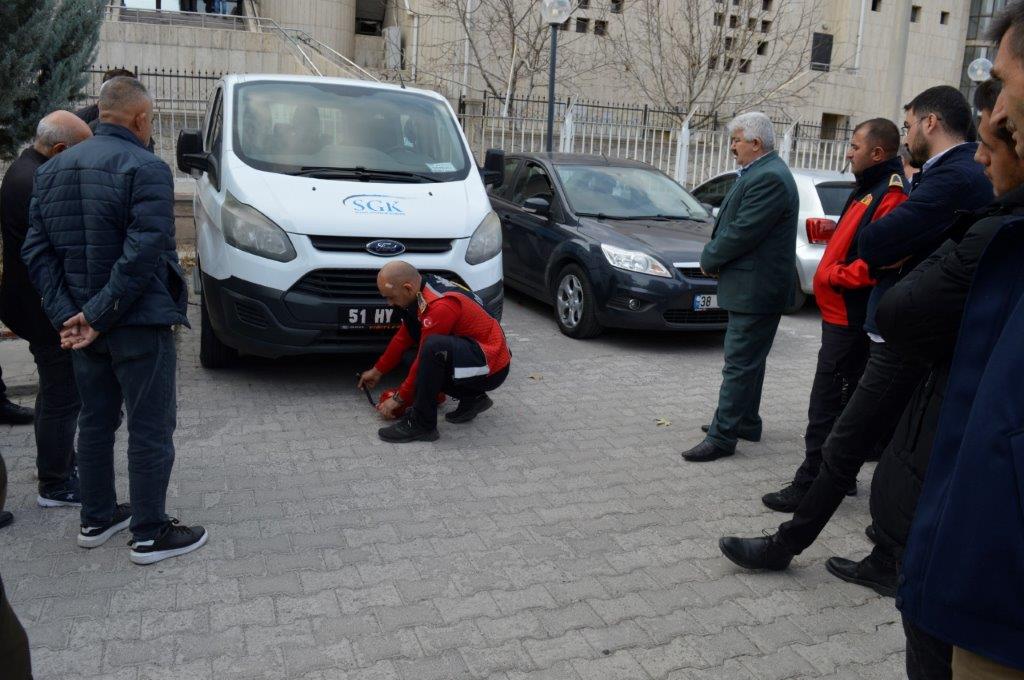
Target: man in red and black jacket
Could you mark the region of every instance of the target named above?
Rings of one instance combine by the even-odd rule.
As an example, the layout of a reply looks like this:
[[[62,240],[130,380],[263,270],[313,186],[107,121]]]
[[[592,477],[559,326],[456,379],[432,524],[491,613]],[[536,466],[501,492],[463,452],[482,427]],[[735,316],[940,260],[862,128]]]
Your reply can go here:
[[[822,447],[834,423],[863,372],[869,354],[869,339],[863,328],[866,318],[869,297],[875,282],[867,264],[858,256],[858,237],[863,226],[883,217],[908,198],[902,163],[898,154],[900,135],[895,123],[883,117],[862,122],[855,130],[846,156],[856,177],[857,185],[846,205],[815,274],[814,292],[822,317],[822,337],[808,411],[808,423],[805,436],[805,457],[791,484],[777,492],[766,494],[762,500],[769,508],[782,512],[793,512],[818,474],[822,461]]]
[[[439,436],[436,426],[438,393],[448,394],[459,400],[459,407],[446,415],[446,420],[453,423],[466,423],[493,405],[486,393],[499,387],[508,375],[511,357],[501,325],[484,308],[478,297],[470,291],[452,282],[433,275],[422,276],[412,265],[402,261],[393,261],[381,268],[376,282],[381,295],[397,309],[402,321],[401,326],[374,367],[361,374],[358,386],[372,388],[378,384],[382,376],[399,366],[406,351],[415,350],[415,356],[406,378],[393,396],[376,406],[383,417],[392,419],[412,404],[403,417],[392,425],[379,430],[380,439],[391,442],[435,441]]]

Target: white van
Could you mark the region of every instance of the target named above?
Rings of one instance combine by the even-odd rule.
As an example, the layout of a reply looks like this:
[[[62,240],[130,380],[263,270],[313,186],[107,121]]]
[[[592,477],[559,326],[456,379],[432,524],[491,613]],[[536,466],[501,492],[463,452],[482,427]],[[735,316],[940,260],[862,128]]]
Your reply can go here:
[[[504,170],[503,153],[489,150],[484,169],[479,171],[451,106],[437,93],[368,81],[284,75],[230,75],[219,81],[209,102],[204,130],[183,130],[178,137],[177,165],[196,178],[197,286],[201,301],[201,364],[209,369],[227,365],[238,352],[269,357],[306,353],[371,352],[381,349],[399,322],[376,290],[376,273],[391,258],[400,256],[422,271],[439,274],[477,292],[493,315],[500,318],[503,301],[500,223],[488,200],[484,182],[501,185]]]

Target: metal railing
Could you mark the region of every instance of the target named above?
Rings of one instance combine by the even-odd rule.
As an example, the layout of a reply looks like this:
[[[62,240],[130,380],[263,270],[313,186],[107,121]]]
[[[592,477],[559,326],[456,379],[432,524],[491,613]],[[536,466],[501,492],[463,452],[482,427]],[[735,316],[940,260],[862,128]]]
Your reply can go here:
[[[307,45],[336,66],[346,73],[357,79],[365,79],[380,82],[380,80],[350,59],[341,54],[332,48],[303,30],[291,28],[283,30],[293,35],[295,39]]]
[[[194,12],[159,8],[150,9],[125,7],[119,2],[111,2],[105,8],[105,20],[113,21],[146,24],[184,26],[247,31],[250,30],[249,18],[243,14]],[[225,4],[234,7],[242,4],[241,0],[225,0]]]

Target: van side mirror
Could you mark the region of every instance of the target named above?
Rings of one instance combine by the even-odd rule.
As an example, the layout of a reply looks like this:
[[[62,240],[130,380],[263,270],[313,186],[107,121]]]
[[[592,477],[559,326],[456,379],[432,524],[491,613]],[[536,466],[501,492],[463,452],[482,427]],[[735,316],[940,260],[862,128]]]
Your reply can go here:
[[[488,149],[486,153],[484,165],[480,172],[484,184],[492,186],[496,188],[501,186],[504,182],[505,178],[505,152],[500,149]]]
[[[523,207],[525,211],[536,215],[540,217],[549,217],[551,212],[551,204],[548,198],[543,196],[536,196],[528,199],[524,202]]]
[[[181,129],[179,133],[176,146],[176,160],[178,169],[185,173],[195,176],[209,170],[209,162],[208,155],[204,152],[201,131],[196,129]]]
[[[700,205],[710,214],[712,214],[714,210],[714,206],[709,203],[705,202],[701,202]]]

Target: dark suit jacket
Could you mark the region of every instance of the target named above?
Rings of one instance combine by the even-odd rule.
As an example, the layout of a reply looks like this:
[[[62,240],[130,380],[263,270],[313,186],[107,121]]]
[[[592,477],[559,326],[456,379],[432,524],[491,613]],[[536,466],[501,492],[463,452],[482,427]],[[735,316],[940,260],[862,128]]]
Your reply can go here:
[[[59,337],[42,310],[40,294],[34,288],[29,278],[27,268],[21,258],[21,250],[29,224],[29,209],[33,188],[35,171],[49,159],[30,146],[10,166],[0,185],[0,231],[3,243],[3,278],[0,287],[0,318],[14,333],[32,343],[54,345],[59,344]]]
[[[762,314],[782,313],[791,300],[795,283],[795,244],[799,201],[796,186],[789,168],[773,150],[752,164],[742,174],[722,203],[711,240],[704,248],[700,263],[704,271],[718,276],[718,303],[724,309],[739,313]]]

